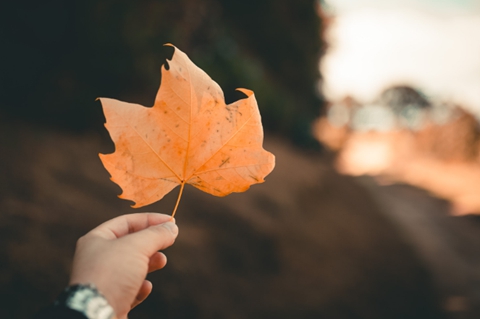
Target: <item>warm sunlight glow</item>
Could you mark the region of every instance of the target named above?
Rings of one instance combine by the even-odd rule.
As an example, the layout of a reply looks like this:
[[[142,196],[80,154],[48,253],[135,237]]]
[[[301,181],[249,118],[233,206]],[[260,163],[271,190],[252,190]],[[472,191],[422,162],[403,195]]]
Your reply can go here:
[[[327,31],[327,40],[330,46],[321,64],[321,70],[324,77],[323,91],[329,100],[337,100],[348,94],[363,102],[370,102],[386,87],[396,84],[407,84],[415,86],[428,95],[436,98],[447,99],[460,104],[480,116],[480,13],[458,14],[454,15],[438,14],[406,6],[402,8],[389,9],[384,7],[362,7],[358,5],[354,10],[338,11]],[[337,2],[345,4],[349,1],[332,1],[332,6]]]
[[[480,133],[478,120],[480,116],[480,2],[470,1],[393,0],[389,1],[371,0],[327,0],[329,17],[326,29],[327,53],[320,66],[324,79],[322,89],[329,102],[326,116],[318,120],[316,128],[317,137],[325,145],[336,152],[336,166],[341,173],[352,175],[375,175],[382,183],[389,182],[407,183],[427,190],[435,195],[451,201],[454,214],[480,213]]]

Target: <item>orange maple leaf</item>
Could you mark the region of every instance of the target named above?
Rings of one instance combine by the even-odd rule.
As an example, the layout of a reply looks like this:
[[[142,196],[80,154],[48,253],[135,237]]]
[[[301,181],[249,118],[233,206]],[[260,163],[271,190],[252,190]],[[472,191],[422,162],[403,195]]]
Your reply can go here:
[[[175,51],[168,70],[162,65],[162,81],[152,108],[107,98],[100,98],[106,119],[106,127],[115,145],[115,152],[107,155],[99,154],[103,164],[110,174],[112,180],[122,188],[123,193],[118,197],[134,201],[133,207],[141,207],[159,200],[177,186],[182,185],[172,216],[175,214],[185,184],[189,184],[208,193],[218,196],[225,196],[233,192],[244,192],[253,184],[262,183],[275,166],[275,156],[262,148],[263,132],[260,115],[255,97],[251,90],[237,89],[248,96],[227,106],[224,100],[223,91],[205,72],[192,63],[185,53],[174,47]]]

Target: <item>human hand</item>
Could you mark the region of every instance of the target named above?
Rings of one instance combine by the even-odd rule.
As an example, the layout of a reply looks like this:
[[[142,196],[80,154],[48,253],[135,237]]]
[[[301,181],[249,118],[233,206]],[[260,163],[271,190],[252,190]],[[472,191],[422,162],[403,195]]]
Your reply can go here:
[[[120,216],[104,223],[89,232],[78,240],[74,257],[70,285],[93,283],[105,297],[114,310],[118,319],[125,319],[129,311],[148,297],[152,289],[151,281],[145,280],[147,273],[163,268],[166,264],[166,256],[158,251],[166,248],[173,244],[178,233],[178,228],[168,215],[153,213],[140,213]]]

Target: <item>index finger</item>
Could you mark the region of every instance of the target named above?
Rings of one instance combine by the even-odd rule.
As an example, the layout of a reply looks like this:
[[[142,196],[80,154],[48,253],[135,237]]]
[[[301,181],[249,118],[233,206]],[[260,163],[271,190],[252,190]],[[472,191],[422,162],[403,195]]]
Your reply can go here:
[[[103,223],[88,233],[97,235],[106,239],[114,239],[119,238],[131,233],[134,233],[149,227],[167,222],[171,220],[171,216],[170,215],[155,213],[137,213],[133,214],[129,214],[116,217]]]

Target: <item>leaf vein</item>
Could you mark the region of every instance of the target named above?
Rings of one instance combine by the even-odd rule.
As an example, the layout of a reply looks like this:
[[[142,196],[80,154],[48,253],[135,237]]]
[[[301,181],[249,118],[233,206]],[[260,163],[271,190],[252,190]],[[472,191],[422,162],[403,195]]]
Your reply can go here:
[[[217,151],[214,152],[209,158],[204,161],[200,167],[201,167],[207,163],[209,161],[229,143],[239,132],[243,130],[243,129],[250,120],[252,119],[253,115],[253,113],[242,125],[242,126],[229,137],[227,141],[220,146]],[[197,171],[196,169],[187,180],[193,176],[195,176]]]
[[[127,120],[128,125],[142,140],[152,151],[165,166],[180,180],[181,180],[180,178],[169,165],[165,161],[152,147],[143,137],[135,128],[135,127],[131,125],[129,121]],[[117,113],[118,115],[118,112]],[[123,118],[123,115],[122,116]]]

